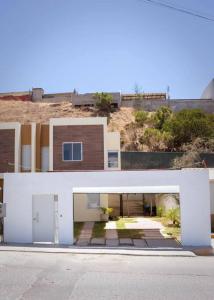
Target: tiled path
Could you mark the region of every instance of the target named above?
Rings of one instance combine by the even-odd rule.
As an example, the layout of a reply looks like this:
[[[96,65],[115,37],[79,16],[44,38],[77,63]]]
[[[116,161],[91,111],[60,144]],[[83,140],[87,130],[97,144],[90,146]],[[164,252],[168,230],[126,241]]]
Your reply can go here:
[[[164,228],[161,223],[147,218],[140,217],[135,219],[138,222],[132,223],[125,223],[126,229],[143,229],[144,235],[143,239],[120,238],[119,240],[115,221],[109,221],[106,225],[106,233],[105,237],[101,238],[91,238],[94,224],[94,222],[85,222],[82,230],[78,240],[77,239],[76,245],[81,246],[106,246],[110,247],[127,246],[134,246],[140,248],[182,248],[181,244],[173,238],[165,238],[161,233],[161,229]]]
[[[86,246],[90,243],[91,235],[92,237],[92,232],[94,224],[94,222],[85,222],[81,231],[78,241],[75,243],[79,246]]]
[[[106,233],[105,238],[108,239],[118,239],[118,234],[116,228],[116,223],[113,221],[109,221],[106,225]]]

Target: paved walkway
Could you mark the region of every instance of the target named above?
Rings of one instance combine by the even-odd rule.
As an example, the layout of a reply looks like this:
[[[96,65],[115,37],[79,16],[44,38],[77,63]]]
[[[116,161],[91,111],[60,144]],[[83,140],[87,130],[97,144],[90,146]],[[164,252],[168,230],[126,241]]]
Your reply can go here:
[[[116,221],[109,221],[106,225],[106,233],[104,237],[96,238],[92,238],[92,234],[94,222],[85,222],[82,230],[80,234],[79,238],[76,243],[77,246],[96,246],[119,247],[130,246],[134,247],[143,248],[182,248],[181,244],[173,238],[165,238],[161,233],[161,229],[164,229],[163,225],[159,222],[151,220],[152,219],[142,217],[138,217],[134,223],[125,223],[125,229],[143,229],[144,235],[141,239],[123,238],[118,238],[118,233],[116,227]]]
[[[105,238],[108,239],[118,239],[118,235],[116,227],[116,222],[114,221],[108,221],[110,222],[106,223],[106,233]]]
[[[90,242],[92,234],[92,231],[94,226],[94,222],[85,222],[81,231],[79,238],[76,243],[76,245],[81,246],[87,246]]]
[[[137,221],[133,223],[126,223],[126,225],[125,225],[127,229],[148,229],[150,230],[155,229],[159,229],[159,230],[164,228],[164,227],[160,222],[152,220],[152,219],[144,217],[135,217],[137,218],[133,218]]]

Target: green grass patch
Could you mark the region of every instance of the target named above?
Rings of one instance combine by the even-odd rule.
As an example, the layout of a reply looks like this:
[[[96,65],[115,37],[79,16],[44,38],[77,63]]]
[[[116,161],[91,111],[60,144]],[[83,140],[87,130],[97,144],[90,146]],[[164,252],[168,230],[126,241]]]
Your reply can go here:
[[[160,222],[165,228],[164,227],[163,233],[167,234],[168,235],[173,238],[177,238],[175,239],[180,240],[181,228],[177,226],[173,226],[172,224],[169,224],[169,219],[168,219],[165,217],[160,217],[156,216],[158,217],[153,217],[151,218],[152,220]]]
[[[98,238],[105,237],[106,229],[105,231],[106,222],[95,222],[92,233],[92,238]]]
[[[79,236],[83,227],[84,223],[85,222],[75,222],[74,225],[74,237],[77,239]]]
[[[126,238],[139,239],[143,237],[144,235],[143,230],[141,229],[117,229],[119,239],[120,238]]]
[[[181,232],[180,227],[165,227],[163,232],[173,238],[177,238],[175,239],[180,240],[180,236]]]
[[[116,222],[116,228],[119,229],[125,229],[126,227],[125,228],[125,223],[135,223],[138,221],[134,218],[119,218]]]
[[[155,216],[153,217],[149,217],[151,220],[159,222],[164,226],[168,226],[169,220],[165,217],[161,217]]]

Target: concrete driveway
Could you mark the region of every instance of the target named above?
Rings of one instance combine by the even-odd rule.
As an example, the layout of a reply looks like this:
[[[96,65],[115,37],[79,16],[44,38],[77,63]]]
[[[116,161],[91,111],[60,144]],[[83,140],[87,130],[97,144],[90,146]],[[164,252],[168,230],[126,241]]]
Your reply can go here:
[[[86,300],[90,299],[97,300],[107,300],[111,299],[118,300],[139,300],[143,299],[150,300],[169,300],[173,299],[178,300],[188,299],[201,300],[213,300],[214,290],[214,257],[153,257],[108,255],[66,254],[1,252],[0,259],[0,300],[12,300],[16,299],[29,300]]]

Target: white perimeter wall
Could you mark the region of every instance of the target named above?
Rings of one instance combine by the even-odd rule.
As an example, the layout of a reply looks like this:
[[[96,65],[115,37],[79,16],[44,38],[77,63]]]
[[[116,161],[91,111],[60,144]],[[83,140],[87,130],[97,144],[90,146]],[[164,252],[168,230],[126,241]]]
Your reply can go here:
[[[210,202],[209,175],[207,169],[187,169],[189,170],[153,171],[129,171],[95,172],[49,173],[9,173],[5,174],[4,193],[4,200],[7,204],[7,215],[4,222],[4,236],[5,242],[19,242],[32,243],[32,194],[58,194],[59,234],[59,243],[69,244],[73,244],[73,197],[72,192],[73,188],[84,187],[121,187],[140,187],[145,186],[150,194],[153,186],[178,186],[180,191],[180,199],[182,242],[183,246],[208,246],[211,244],[210,223]]]

